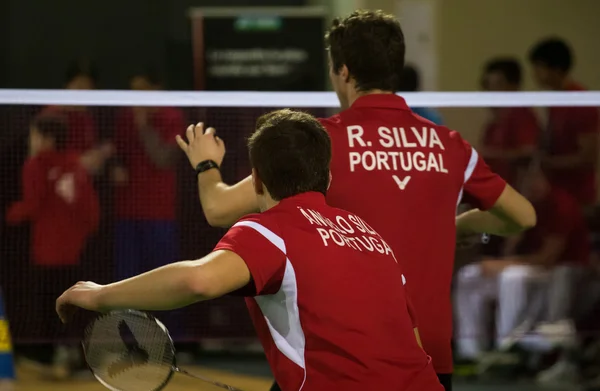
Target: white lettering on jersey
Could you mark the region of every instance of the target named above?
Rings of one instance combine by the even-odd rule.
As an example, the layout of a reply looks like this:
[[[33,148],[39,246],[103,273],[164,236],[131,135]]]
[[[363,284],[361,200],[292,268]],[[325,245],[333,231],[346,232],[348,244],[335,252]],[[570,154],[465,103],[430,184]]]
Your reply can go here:
[[[355,146],[353,141],[357,141],[360,146],[365,147],[367,144],[362,140],[362,136],[364,133],[364,131],[362,127],[358,125],[353,125],[355,126],[348,126],[347,129],[348,139],[349,145],[352,149]]]
[[[349,151],[350,172],[355,172],[359,170],[372,171],[402,171],[408,174],[412,171],[448,174],[448,170],[444,164],[444,154],[445,148],[438,135],[435,128],[426,126],[405,128],[401,127],[394,127],[390,128],[383,126],[377,127],[377,134],[379,138],[375,144],[364,139],[365,129],[359,125],[352,125],[347,127],[349,148],[374,146],[373,150]],[[401,175],[391,175],[401,191],[405,189],[412,176],[407,174],[401,181]],[[414,151],[415,147],[422,150]]]
[[[400,190],[404,190],[406,187],[411,178],[410,176],[406,176],[404,179],[400,180],[398,176],[394,175],[393,174],[393,178],[400,189]]]
[[[335,245],[342,247],[346,246],[354,250],[359,251],[377,252],[381,254],[390,255],[397,261],[390,246],[363,220],[357,216],[350,214],[346,217],[337,215],[335,219],[335,223],[330,219],[321,215],[319,212],[310,209],[298,208],[311,225],[316,225],[316,231],[320,236],[324,246]]]

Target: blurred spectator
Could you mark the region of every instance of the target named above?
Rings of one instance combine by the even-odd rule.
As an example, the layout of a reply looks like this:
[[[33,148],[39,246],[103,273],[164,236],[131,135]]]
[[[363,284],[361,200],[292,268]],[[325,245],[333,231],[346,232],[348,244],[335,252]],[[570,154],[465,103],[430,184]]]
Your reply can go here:
[[[115,257],[117,278],[123,279],[169,263],[178,257],[178,240],[176,232],[176,178],[175,167],[177,152],[175,136],[184,130],[183,114],[176,108],[136,107],[124,109],[117,118],[114,138],[120,163],[113,171],[113,180],[118,185],[115,193],[116,221],[115,239],[116,247]],[[157,90],[161,88],[161,82],[153,72],[144,72],[136,75],[130,81],[132,90]]]
[[[491,118],[484,128],[481,141],[480,152],[492,169],[514,187],[518,187],[518,176],[520,171],[525,168],[536,150],[539,134],[539,128],[537,120],[532,110],[528,108],[506,107],[508,108],[491,108]],[[482,86],[485,91],[502,92],[514,92],[520,90],[521,84],[521,68],[517,60],[510,58],[496,58],[488,62],[484,69],[482,77]]]
[[[68,135],[66,143],[66,150],[79,153],[82,165],[91,173],[97,173],[103,166],[105,161],[109,158],[112,153],[112,146],[106,143],[96,147],[97,137],[97,133],[94,118],[86,106],[48,106],[42,112],[42,114],[51,114],[60,115],[64,117],[68,127]],[[95,89],[97,81],[97,72],[93,64],[86,60],[80,60],[74,62],[69,65],[66,73],[65,88],[72,90],[88,90]]]
[[[99,221],[99,208],[97,198],[86,171],[80,164],[78,155],[66,150],[68,135],[67,127],[62,118],[46,115],[37,118],[31,125],[29,140],[30,156],[22,169],[22,200],[9,207],[6,218],[9,224],[31,222],[31,261],[33,266],[30,270],[31,305],[33,310],[30,320],[34,322],[42,340],[56,340],[61,334],[62,326],[56,319],[54,302],[64,288],[79,280],[80,256],[90,234],[97,229]],[[40,354],[40,349],[35,349],[35,356],[45,364],[53,362],[56,376],[65,377],[70,371],[69,358],[64,348]]]
[[[403,72],[400,78],[399,92],[416,92],[420,90],[420,76],[418,70],[413,66],[407,65],[403,68]],[[413,108],[410,109],[418,115],[438,125],[443,125],[443,118],[439,112],[431,108]]]
[[[574,196],[583,207],[588,207],[596,201],[596,192],[595,173],[597,161],[598,149],[599,113],[597,108],[585,107],[553,107],[548,109],[547,128],[543,135],[543,143],[542,148],[544,155],[543,164],[553,185],[562,188]],[[571,79],[570,74],[573,63],[573,56],[570,48],[563,40],[556,38],[550,38],[537,43],[530,51],[529,58],[533,67],[535,79],[542,88],[557,91],[581,91],[585,88]]]
[[[478,361],[489,340],[489,320],[491,316],[492,302],[497,300],[496,329],[496,346],[507,349],[514,341],[514,336],[530,330],[537,321],[546,320],[554,323],[569,320],[572,316],[573,292],[581,267],[588,262],[590,249],[588,230],[577,201],[562,189],[552,187],[541,170],[533,170],[528,177],[526,193],[534,206],[538,217],[537,225],[519,237],[509,241],[506,246],[506,256],[501,259],[486,259],[478,263],[466,266],[458,272],[455,293],[455,302],[457,326],[457,345],[459,358]]]

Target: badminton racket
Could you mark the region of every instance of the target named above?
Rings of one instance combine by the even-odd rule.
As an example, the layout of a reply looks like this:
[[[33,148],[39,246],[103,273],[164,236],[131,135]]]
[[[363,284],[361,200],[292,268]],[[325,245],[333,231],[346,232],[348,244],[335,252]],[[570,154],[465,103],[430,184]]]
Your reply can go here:
[[[169,383],[175,373],[180,373],[230,391],[242,391],[239,389],[200,375],[190,373],[178,367],[176,363],[175,347],[167,329],[157,318],[143,312],[132,310],[108,312],[99,316],[86,327],[82,344],[86,361],[93,374],[99,382],[109,389],[115,391],[160,391]]]

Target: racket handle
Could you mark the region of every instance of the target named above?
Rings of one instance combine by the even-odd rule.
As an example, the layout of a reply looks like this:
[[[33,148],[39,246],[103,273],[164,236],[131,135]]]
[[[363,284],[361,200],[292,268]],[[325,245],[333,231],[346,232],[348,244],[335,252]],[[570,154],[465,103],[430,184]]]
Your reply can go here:
[[[231,391],[244,391],[242,390],[234,387],[214,380],[200,375],[193,374],[185,370],[180,369],[176,367],[172,369],[174,370],[174,371],[185,375],[211,384],[217,387],[225,389]]]

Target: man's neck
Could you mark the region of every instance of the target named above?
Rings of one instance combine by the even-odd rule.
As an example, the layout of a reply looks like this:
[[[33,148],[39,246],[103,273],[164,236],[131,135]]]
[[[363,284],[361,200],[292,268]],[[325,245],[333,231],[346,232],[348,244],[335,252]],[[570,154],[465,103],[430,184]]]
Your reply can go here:
[[[388,91],[377,89],[370,90],[366,91],[358,91],[354,89],[349,89],[348,98],[349,106],[350,106],[359,98],[363,96],[377,94],[394,94],[394,92],[392,91]]]

